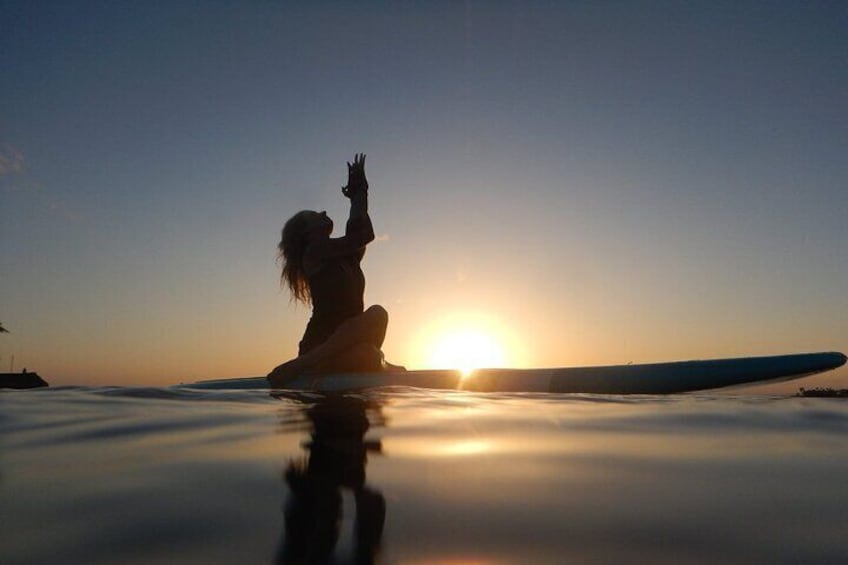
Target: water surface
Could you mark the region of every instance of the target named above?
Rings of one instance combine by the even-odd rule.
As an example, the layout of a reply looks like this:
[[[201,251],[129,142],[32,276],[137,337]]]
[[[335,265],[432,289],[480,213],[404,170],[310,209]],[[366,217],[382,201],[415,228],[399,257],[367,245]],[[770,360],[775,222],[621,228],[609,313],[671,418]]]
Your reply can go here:
[[[338,396],[299,395],[273,398],[265,391],[201,391],[179,388],[65,388],[0,392],[0,554],[2,563],[298,563],[302,562],[459,563],[842,563],[848,553],[845,478],[848,474],[848,403],[839,400],[715,395],[629,396],[485,394],[397,389]]]

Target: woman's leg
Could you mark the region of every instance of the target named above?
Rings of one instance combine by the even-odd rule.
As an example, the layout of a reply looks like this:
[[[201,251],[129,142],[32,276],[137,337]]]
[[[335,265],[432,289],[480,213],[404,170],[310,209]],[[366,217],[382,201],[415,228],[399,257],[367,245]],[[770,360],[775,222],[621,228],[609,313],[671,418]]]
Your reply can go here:
[[[336,330],[325,342],[300,356],[277,367],[267,376],[273,386],[282,386],[286,380],[330,361],[344,352],[362,343],[372,346],[379,350],[385,337],[388,321],[388,314],[384,308],[378,305],[370,307],[361,314],[345,321]]]
[[[310,371],[326,374],[349,372],[371,372],[383,370],[383,353],[372,344],[364,342],[361,342],[343,351],[337,355],[319,363],[311,368]]]

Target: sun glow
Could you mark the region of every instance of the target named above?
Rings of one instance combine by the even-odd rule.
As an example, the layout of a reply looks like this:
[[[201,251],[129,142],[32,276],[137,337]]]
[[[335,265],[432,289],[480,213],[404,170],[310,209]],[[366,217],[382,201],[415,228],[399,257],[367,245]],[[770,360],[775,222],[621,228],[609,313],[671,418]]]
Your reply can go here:
[[[459,369],[466,377],[478,368],[503,368],[521,366],[524,361],[525,353],[522,345],[505,324],[488,314],[483,313],[453,312],[433,319],[430,323],[423,325],[415,340],[411,340],[408,358],[414,367],[432,369]]]
[[[468,329],[459,329],[445,332],[433,343],[430,358],[430,365],[439,368],[457,368],[467,377],[475,368],[490,367],[502,367],[506,364],[503,349],[494,337],[478,330]]]

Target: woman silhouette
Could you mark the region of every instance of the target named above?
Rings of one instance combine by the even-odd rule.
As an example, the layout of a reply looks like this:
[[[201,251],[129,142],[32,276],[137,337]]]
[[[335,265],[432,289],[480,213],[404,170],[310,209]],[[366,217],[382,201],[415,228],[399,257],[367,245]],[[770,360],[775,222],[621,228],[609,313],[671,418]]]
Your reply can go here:
[[[366,246],[375,238],[367,204],[369,187],[364,170],[365,154],[356,154],[353,163],[348,162],[348,181],[341,191],[350,201],[350,212],[343,238],[331,238],[333,223],[326,213],[306,210],[297,213],[285,223],[278,248],[283,264],[281,281],[289,288],[294,300],[312,305],[312,315],[299,346],[298,357],[278,366],[267,375],[274,388],[284,388],[289,380],[305,372],[311,373],[377,371],[386,367],[381,350],[388,322],[388,314],[382,306],[374,305],[365,310],[363,300],[365,281],[360,265]]]

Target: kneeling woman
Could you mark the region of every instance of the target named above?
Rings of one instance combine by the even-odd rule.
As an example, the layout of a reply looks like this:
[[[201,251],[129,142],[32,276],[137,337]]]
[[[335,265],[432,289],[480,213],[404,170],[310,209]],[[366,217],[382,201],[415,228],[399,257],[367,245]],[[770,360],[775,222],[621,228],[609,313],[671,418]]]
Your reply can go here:
[[[303,373],[377,371],[385,367],[381,350],[388,322],[388,314],[382,306],[374,305],[365,310],[363,300],[365,281],[360,265],[367,244],[374,240],[374,232],[367,208],[368,185],[364,169],[365,154],[357,154],[352,164],[348,162],[348,184],[341,190],[350,201],[350,213],[344,237],[330,238],[334,223],[325,212],[301,211],[286,222],[279,245],[279,253],[283,262],[282,279],[296,301],[312,305],[312,315],[300,344],[298,357],[275,368],[268,376],[271,386],[282,389],[293,378]]]

